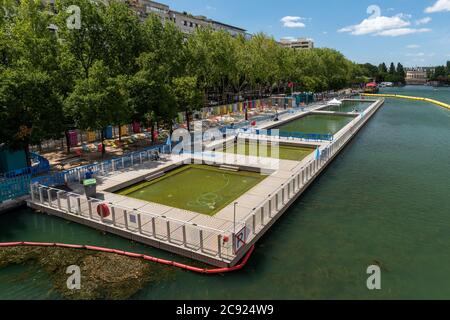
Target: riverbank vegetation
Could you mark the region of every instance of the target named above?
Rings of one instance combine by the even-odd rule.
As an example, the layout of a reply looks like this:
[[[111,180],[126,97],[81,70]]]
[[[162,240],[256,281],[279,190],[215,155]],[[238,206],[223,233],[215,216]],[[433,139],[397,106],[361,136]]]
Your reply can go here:
[[[30,144],[36,144],[45,139],[60,138],[71,129],[102,130],[108,125],[120,125],[138,121],[152,128],[156,124],[170,128],[179,111],[188,113],[208,105],[211,101],[232,103],[238,99],[255,98],[276,93],[291,93],[290,83],[296,91],[318,91],[337,90],[358,83],[371,76],[370,71],[355,64],[333,49],[322,48],[298,51],[281,47],[274,39],[264,34],[256,34],[250,39],[232,36],[224,31],[215,32],[205,28],[198,29],[194,35],[186,36],[172,23],[162,23],[158,17],[151,16],[143,22],[125,3],[112,1],[106,6],[101,3],[87,0],[60,0],[46,6],[37,0],[22,0],[18,6],[13,0],[4,0],[4,10],[0,10],[0,124],[0,142],[16,149],[27,149]]]
[[[34,265],[46,272],[52,281],[54,292],[66,299],[86,300],[99,299],[115,299],[119,300],[130,298],[150,283],[168,279],[173,271],[168,267],[163,266],[141,260],[113,254],[73,249],[50,247],[31,247],[22,246],[18,247],[0,248],[0,269],[13,265],[22,264]],[[73,265],[79,266],[81,275],[80,284],[80,289],[69,289],[66,282],[70,275],[66,272],[67,268]]]
[[[447,61],[447,64],[443,66],[438,66],[434,68],[434,72],[430,72],[429,77],[430,81],[435,81],[443,85],[450,85],[450,61]]]
[[[355,66],[355,70],[359,70],[355,73],[358,74],[363,75],[359,80],[360,83],[371,81],[382,82],[391,82],[397,85],[405,85],[405,81],[406,73],[404,67],[400,62],[396,66],[392,61],[388,69],[386,63],[382,63],[378,66],[373,65],[368,63],[364,64],[359,64]]]

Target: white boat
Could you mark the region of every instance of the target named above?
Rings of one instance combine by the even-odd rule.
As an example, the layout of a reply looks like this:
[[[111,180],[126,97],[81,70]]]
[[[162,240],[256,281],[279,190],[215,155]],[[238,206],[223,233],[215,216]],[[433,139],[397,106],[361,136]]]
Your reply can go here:
[[[342,101],[340,101],[335,98],[329,102],[328,103],[329,105],[338,106],[342,105]]]

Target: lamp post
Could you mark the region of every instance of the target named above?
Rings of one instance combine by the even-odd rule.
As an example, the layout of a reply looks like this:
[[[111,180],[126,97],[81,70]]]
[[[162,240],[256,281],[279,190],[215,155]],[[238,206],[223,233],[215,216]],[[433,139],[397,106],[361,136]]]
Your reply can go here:
[[[234,224],[234,236],[236,233],[236,208],[238,204],[238,202],[235,202],[234,205],[234,218],[233,222],[234,220],[233,226]]]

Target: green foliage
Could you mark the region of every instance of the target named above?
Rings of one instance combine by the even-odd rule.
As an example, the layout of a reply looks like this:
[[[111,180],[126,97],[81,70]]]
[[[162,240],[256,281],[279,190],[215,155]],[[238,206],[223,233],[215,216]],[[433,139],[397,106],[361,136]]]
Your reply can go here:
[[[392,82],[398,84],[404,84],[406,75],[404,68],[401,63],[397,63],[397,68],[394,63],[390,63],[389,71],[385,63],[380,64],[378,67],[367,63],[365,64],[361,64],[353,65],[353,71],[352,75],[353,79],[353,83],[366,83],[370,81],[385,82]]]
[[[120,125],[135,120],[169,127],[179,111],[190,113],[204,106],[211,95],[222,101],[233,101],[242,95],[248,98],[274,93],[291,93],[287,83],[294,82],[296,91],[323,91],[343,88],[353,83],[360,83],[375,75],[375,66],[353,64],[340,53],[331,49],[316,49],[299,51],[283,48],[272,38],[260,33],[248,40],[242,36],[232,37],[228,32],[199,27],[195,33],[187,38],[172,22],[163,23],[155,14],[142,23],[126,3],[111,0],[108,5],[88,0],[56,0],[54,13],[39,0],[3,0],[6,9],[16,14],[9,16],[0,11],[0,85],[1,125],[5,128],[0,137],[0,141],[20,148],[50,137],[59,137],[70,128],[99,130],[109,125]],[[73,6],[80,8],[80,27],[73,29],[75,10]],[[56,32],[49,30],[53,24],[58,28]]]
[[[2,129],[0,136],[0,143],[5,143],[14,149],[27,149],[30,143],[36,144],[45,139],[60,137],[63,130],[63,119],[61,94],[62,90],[60,74],[58,42],[55,36],[48,28],[51,21],[51,15],[43,9],[41,1],[23,0],[18,5],[12,2],[8,3],[9,16],[3,16],[0,34],[1,41],[0,48],[1,61],[0,66],[0,125]]]
[[[174,79],[172,85],[172,93],[176,104],[177,110],[186,112],[188,117],[188,129],[190,129],[189,120],[189,116],[193,110],[198,110],[203,106],[202,95],[202,91],[198,88],[197,77],[180,77]]]
[[[39,143],[41,140],[60,137],[63,130],[61,120],[63,116],[62,112],[60,96],[55,92],[52,79],[47,73],[40,71],[25,69],[8,69],[1,72],[0,77],[0,122],[0,141],[4,142],[13,149],[26,149],[30,143]]]
[[[65,112],[71,116],[75,121],[76,128],[87,130],[94,130],[103,129],[109,125],[114,124],[123,124],[122,119],[126,118],[131,119],[131,111],[127,86],[127,80],[123,75],[113,76],[111,70],[101,61],[97,61],[89,70],[89,77],[78,81],[73,91],[68,97],[65,102]]]
[[[437,81],[441,83],[446,83],[446,84],[450,83],[450,71],[448,68],[448,67],[450,64],[450,62],[447,62],[447,66],[439,66],[435,67],[434,74],[433,72],[430,76],[430,79],[433,81]]]

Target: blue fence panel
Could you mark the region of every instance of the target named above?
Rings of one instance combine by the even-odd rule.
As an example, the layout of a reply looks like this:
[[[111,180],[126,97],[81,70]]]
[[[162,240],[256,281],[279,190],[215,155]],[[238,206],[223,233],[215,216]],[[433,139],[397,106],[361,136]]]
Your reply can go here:
[[[0,181],[0,202],[12,199],[23,196],[29,193],[29,188],[30,182],[32,177],[40,174],[45,173],[50,171],[50,164],[48,160],[36,153],[32,153],[30,154],[33,164],[33,166],[10,171],[5,173]]]
[[[27,167],[10,171],[4,173],[4,177],[7,178],[12,178],[21,176],[26,175],[36,175],[50,171],[50,165],[49,161],[45,158],[35,153],[30,153],[31,158],[34,163],[34,165],[30,167]]]
[[[23,175],[18,177],[6,179],[0,181],[0,202],[8,200],[17,198],[28,194],[30,187],[31,175]]]
[[[53,186],[62,185],[66,183],[75,182],[79,181],[84,178],[86,172],[91,171],[95,174],[100,173],[103,169],[103,172],[109,172],[115,170],[119,170],[131,167],[134,164],[140,161],[140,154],[144,162],[150,160],[147,152],[155,151],[162,153],[166,153],[170,152],[170,146],[166,145],[157,145],[145,149],[141,151],[130,153],[124,156],[89,165],[78,167],[53,174],[49,176],[36,177],[32,179],[32,183],[37,183],[48,186]],[[133,155],[133,163],[131,158]]]
[[[79,181],[84,178],[86,172],[91,171],[96,175],[102,170],[106,172],[112,171],[113,169],[117,170],[131,167],[136,161],[140,161],[140,154],[144,162],[150,160],[147,152],[156,151],[160,153],[170,153],[171,148],[167,145],[157,145],[145,149],[141,151],[131,153],[121,157],[99,163],[84,166],[71,169],[45,176],[32,177],[39,174],[45,173],[50,171],[50,165],[47,159],[35,153],[31,153],[32,160],[35,164],[34,166],[7,172],[2,180],[0,180],[0,202],[7,200],[16,198],[25,195],[29,193],[29,186],[31,182],[49,186],[63,185],[67,183]],[[133,155],[133,161],[130,159]]]

